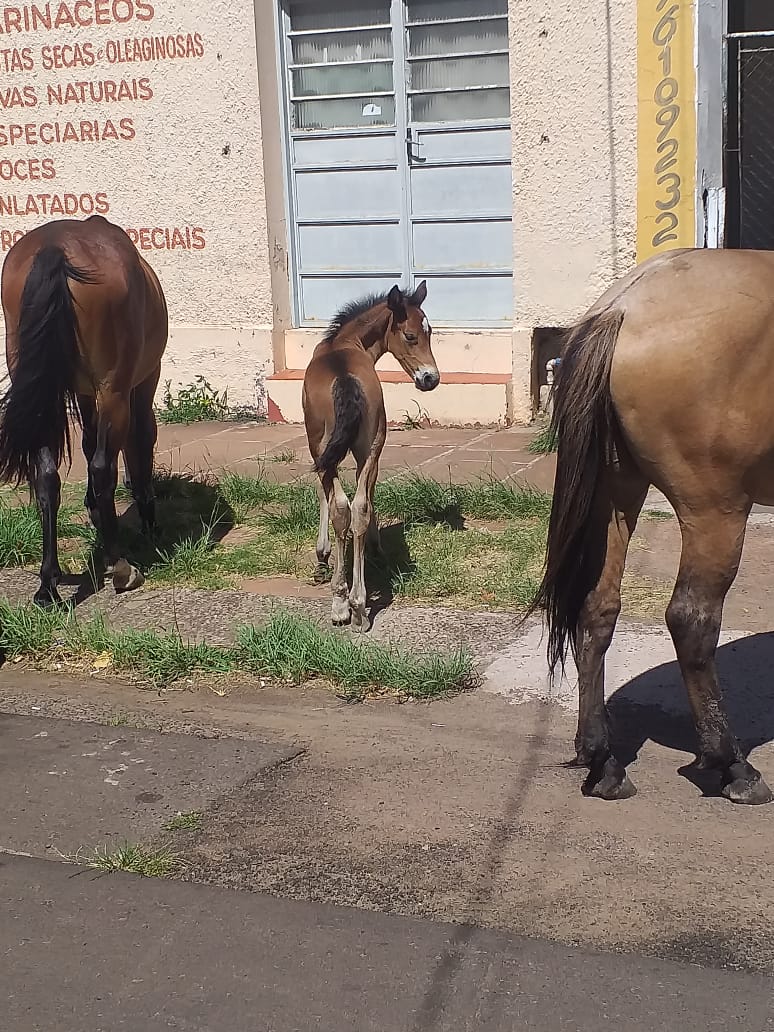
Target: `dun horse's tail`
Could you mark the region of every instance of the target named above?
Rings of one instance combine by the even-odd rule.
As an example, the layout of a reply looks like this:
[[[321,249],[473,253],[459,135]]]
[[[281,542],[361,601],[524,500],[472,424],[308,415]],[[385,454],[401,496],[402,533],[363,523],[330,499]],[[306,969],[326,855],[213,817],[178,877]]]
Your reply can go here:
[[[333,430],[324,450],[315,462],[314,466],[315,472],[326,472],[335,475],[337,468],[355,442],[359,432],[365,408],[365,397],[360,383],[353,375],[346,374],[338,376],[333,385],[333,396],[335,421]]]
[[[559,664],[563,669],[568,648],[576,655],[576,636],[582,608],[587,595],[596,585],[604,558],[604,542],[600,542],[598,522],[593,511],[598,480],[612,453],[616,422],[610,389],[610,373],[614,349],[625,316],[621,310],[608,310],[585,320],[570,332],[556,381],[552,426],[558,442],[557,467],[549,527],[545,573],[530,612],[545,609],[548,626],[548,661],[552,676]]]
[[[77,319],[68,279],[83,283],[94,282],[89,274],[70,265],[61,247],[49,246],[41,249],[35,257],[24,286],[14,352],[11,359],[13,370],[10,387],[0,401],[0,481],[20,483],[33,477],[40,448],[48,447],[58,466],[66,453],[71,458],[70,418],[79,419],[76,397],[75,376],[79,360]]]

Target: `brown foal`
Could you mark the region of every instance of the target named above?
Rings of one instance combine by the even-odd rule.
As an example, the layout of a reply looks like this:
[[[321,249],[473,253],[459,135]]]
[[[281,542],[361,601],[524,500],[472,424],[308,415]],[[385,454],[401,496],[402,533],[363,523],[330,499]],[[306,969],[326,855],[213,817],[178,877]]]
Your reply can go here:
[[[336,550],[332,580],[332,622],[338,626],[352,622],[357,631],[369,630],[364,568],[366,538],[378,548],[378,526],[373,507],[373,497],[387,426],[382,387],[375,369],[376,362],[389,350],[421,391],[431,391],[439,385],[440,375],[431,348],[431,327],[421,307],[428,293],[425,280],[411,294],[403,293],[396,284],[386,296],[371,297],[349,304],[334,318],[324,339],[317,346],[305,374],[302,399],[309,447],[319,479],[320,520],[317,550],[318,563],[327,568],[331,550],[329,539],[329,518],[335,530]],[[351,505],[338,477],[338,466],[350,450],[355,458],[357,485]],[[353,588],[348,592],[345,567],[346,539],[351,529],[354,543]]]

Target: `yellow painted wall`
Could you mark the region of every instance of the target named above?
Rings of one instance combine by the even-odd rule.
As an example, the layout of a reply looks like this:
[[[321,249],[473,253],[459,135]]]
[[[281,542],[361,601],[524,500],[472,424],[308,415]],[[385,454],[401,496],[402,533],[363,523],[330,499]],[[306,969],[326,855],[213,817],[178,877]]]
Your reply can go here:
[[[638,170],[637,193],[637,261],[642,261],[657,253],[681,247],[694,247],[696,242],[696,143],[695,0],[638,0]]]

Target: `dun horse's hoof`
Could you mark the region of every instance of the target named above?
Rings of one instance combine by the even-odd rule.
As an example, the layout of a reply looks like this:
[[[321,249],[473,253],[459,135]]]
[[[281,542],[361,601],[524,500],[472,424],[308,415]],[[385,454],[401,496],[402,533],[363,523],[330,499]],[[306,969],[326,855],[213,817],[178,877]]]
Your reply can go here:
[[[636,788],[627,775],[625,767],[611,756],[600,766],[593,766],[581,790],[584,795],[603,799],[607,801],[614,801],[627,799],[633,797],[637,792]]]
[[[728,771],[726,776],[728,779],[722,788],[722,795],[731,802],[742,805],[760,805],[774,802],[774,796],[766,783],[757,771],[748,764],[734,764]]]

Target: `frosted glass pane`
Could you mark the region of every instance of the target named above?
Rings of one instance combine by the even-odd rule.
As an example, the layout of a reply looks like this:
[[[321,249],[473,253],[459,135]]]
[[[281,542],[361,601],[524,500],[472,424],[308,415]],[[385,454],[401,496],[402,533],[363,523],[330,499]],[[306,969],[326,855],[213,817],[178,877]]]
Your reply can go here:
[[[390,4],[384,0],[335,0],[329,3],[324,0],[289,0],[288,8],[292,31],[300,31],[343,28],[362,25],[390,24]]]
[[[487,90],[420,95],[411,98],[412,114],[413,120],[419,122],[470,122],[483,119],[508,118],[510,114],[510,103],[509,90],[504,89]]]
[[[507,19],[488,22],[460,23],[449,25],[420,26],[409,29],[409,53],[413,56],[460,53],[465,52],[484,52],[508,49]]]
[[[382,97],[372,98],[365,97],[353,99],[304,101],[293,102],[294,128],[300,130],[314,130],[391,125],[395,124],[395,102],[393,97]]]
[[[355,64],[326,67],[301,68],[293,71],[293,93],[295,97],[354,93],[365,94],[392,90],[392,63],[381,64]]]
[[[300,64],[338,62],[356,60],[366,60],[392,57],[392,38],[389,30],[371,32],[327,33],[318,35],[297,37],[292,40],[293,64]]]
[[[408,0],[407,4],[409,21],[446,21],[456,18],[480,17],[491,15],[507,15],[507,0]]]
[[[411,89],[422,90],[452,88],[463,88],[475,86],[494,86],[509,87],[509,72],[508,55],[482,56],[480,57],[418,61],[411,63]]]

